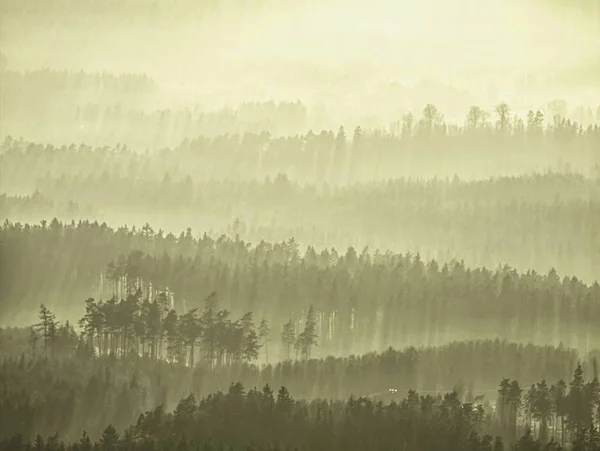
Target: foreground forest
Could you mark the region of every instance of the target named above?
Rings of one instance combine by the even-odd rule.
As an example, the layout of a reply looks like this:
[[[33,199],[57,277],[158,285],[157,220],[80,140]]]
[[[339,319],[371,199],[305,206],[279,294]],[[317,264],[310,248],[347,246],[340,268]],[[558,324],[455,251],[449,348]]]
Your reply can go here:
[[[550,385],[544,379],[527,386],[505,377],[488,394],[492,401],[459,388],[449,393],[438,392],[420,395],[412,389],[403,397],[395,387],[400,380],[392,375],[395,370],[411,368],[405,364],[426,358],[427,350],[388,351],[384,354],[347,359],[312,360],[265,367],[257,377],[255,367],[242,367],[233,372],[215,373],[214,369],[193,370],[133,357],[95,359],[82,345],[77,351],[77,357],[61,361],[59,357],[6,359],[0,367],[0,377],[13,388],[2,393],[0,416],[1,449],[26,450],[24,443],[35,439],[35,449],[59,450],[63,441],[74,443],[70,449],[89,450],[95,439],[100,449],[194,449],[203,443],[203,449],[246,449],[250,444],[257,449],[344,449],[385,448],[420,449],[424,446],[450,446],[476,450],[514,449],[518,450],[557,449],[573,443],[572,449],[595,449],[599,420],[600,390],[595,359],[592,363],[593,376],[586,382],[582,365],[577,365],[572,374]],[[283,385],[275,395],[270,382],[285,381],[302,385],[311,380],[319,388],[328,382],[351,390],[352,379],[364,387],[366,374],[382,388],[383,395],[320,398],[318,391],[304,400],[295,400]],[[435,354],[435,366],[469,355],[473,345],[487,351],[501,351],[514,363],[514,351],[529,357],[545,355],[564,361],[560,351],[487,342],[455,345]],[[177,400],[171,414],[166,407],[168,395],[182,390],[182,381],[188,388],[188,394]],[[223,390],[214,393],[211,387],[218,380]],[[225,382],[238,377],[245,378],[249,383]],[[340,381],[334,370],[335,366],[346,376]],[[532,366],[529,378],[542,369]]]
[[[386,401],[405,395],[414,396],[413,389],[434,395],[454,388],[456,399],[482,405],[482,414],[493,415],[507,401],[516,409],[503,422],[513,423],[513,440],[516,426],[539,421],[536,411],[538,391],[549,399],[560,416],[577,414],[585,423],[584,405],[595,419],[597,384],[597,352],[582,356],[572,349],[515,344],[497,340],[458,342],[439,347],[410,348],[343,358],[310,359],[310,347],[317,347],[318,338],[314,315],[309,313],[295,346],[301,353],[288,353],[287,359],[275,364],[258,364],[252,361],[268,354],[268,345],[279,341],[288,348],[292,342],[287,324],[278,330],[261,324],[257,327],[250,312],[237,321],[229,320],[226,310],[219,310],[214,295],[207,298],[203,310],[178,315],[157,303],[128,307],[126,302],[99,304],[90,299],[86,304],[86,313],[79,322],[79,332],[68,322],[59,321],[44,305],[39,310],[39,321],[30,328],[1,330],[0,349],[5,357],[0,367],[0,379],[5,388],[0,401],[1,436],[9,436],[17,432],[29,437],[59,433],[64,436],[78,437],[83,429],[96,438],[109,422],[121,431],[145,409],[174,409],[180,399],[192,393],[197,399],[240,381],[247,387],[284,386],[303,399],[346,399],[351,395]],[[131,322],[110,311],[116,307],[133,311]],[[240,359],[236,359],[235,336],[226,331],[240,329]],[[587,399],[579,399],[574,390],[584,385]],[[534,385],[542,379],[557,381],[556,386]],[[566,406],[580,403],[568,410],[556,396],[570,397]],[[561,438],[565,441],[565,425],[574,423],[561,419]],[[574,371],[576,380],[568,391],[564,381],[570,381]],[[592,385],[585,385],[583,380],[586,374]],[[498,390],[498,374],[504,378]],[[60,409],[62,415],[54,416],[55,409]],[[552,422],[556,438],[557,425]]]

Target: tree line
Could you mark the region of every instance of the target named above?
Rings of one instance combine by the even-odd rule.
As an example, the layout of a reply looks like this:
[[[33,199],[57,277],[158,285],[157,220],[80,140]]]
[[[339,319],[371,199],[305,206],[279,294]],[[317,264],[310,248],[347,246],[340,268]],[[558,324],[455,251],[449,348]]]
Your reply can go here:
[[[266,320],[275,331],[289,320],[303,321],[311,304],[315,307],[320,352],[337,355],[405,345],[441,344],[455,338],[492,338],[503,336],[509,339],[558,344],[562,342],[584,350],[595,348],[597,341],[595,330],[600,292],[599,283],[587,284],[574,277],[560,277],[553,269],[544,275],[533,271],[520,273],[509,267],[491,269],[467,267],[463,262],[439,263],[435,260],[424,261],[420,255],[360,251],[350,247],[343,254],[334,249],[316,250],[310,246],[302,253],[294,239],[273,244],[262,242],[254,246],[238,238],[204,236],[196,238],[189,229],[178,236],[154,230],[148,225],[139,230],[123,227],[116,230],[102,224],[87,222],[65,224],[55,221],[34,225],[5,222],[0,229],[2,272],[2,317],[29,323],[41,302],[66,320],[77,321],[85,311],[80,299],[109,299],[115,295],[120,301],[140,287],[143,297],[153,303],[163,291],[173,300],[173,306],[179,313],[199,307],[210,293],[217,292],[222,306],[238,317],[249,311]]]
[[[263,320],[259,328],[259,343],[249,343],[242,338],[240,346],[253,344],[253,351],[260,351],[259,359],[227,359],[227,352],[236,351],[224,334],[211,333],[211,327],[197,326],[199,338],[194,344],[196,353],[191,352],[192,343],[184,341],[187,323],[179,320],[173,333],[172,319],[156,320],[158,332],[145,332],[145,324],[151,320],[143,310],[134,317],[133,331],[125,339],[119,328],[121,312],[117,311],[95,332],[91,332],[85,316],[77,329],[68,321],[58,322],[52,313],[43,306],[40,322],[29,328],[3,330],[0,339],[0,353],[8,358],[58,361],[95,359],[99,362],[132,362],[147,361],[149,365],[160,367],[159,362],[168,362],[176,373],[186,374],[184,369],[199,370],[197,382],[191,385],[223,389],[222,382],[235,379],[244,382],[260,380],[265,383],[284,384],[303,397],[327,397],[342,398],[354,393],[383,395],[391,387],[406,392],[408,387],[429,391],[456,389],[460,394],[488,392],[493,388],[497,374],[501,373],[528,383],[545,376],[554,379],[566,378],[580,359],[584,358],[586,373],[593,370],[592,362],[599,357],[598,352],[580,354],[570,348],[516,344],[498,340],[486,340],[451,342],[439,347],[408,347],[401,350],[388,349],[382,353],[370,352],[361,356],[312,358],[309,351],[319,344],[307,342],[311,337],[315,338],[314,325],[309,319],[302,329],[288,321],[279,329],[272,330]],[[269,353],[270,347],[278,342],[282,353]],[[228,323],[222,320],[217,322],[216,331],[223,331]],[[211,380],[211,373],[219,376]]]
[[[587,174],[599,163],[597,151],[600,133],[599,124],[583,126],[559,113],[549,112],[547,117],[540,111],[528,111],[523,119],[502,103],[492,121],[480,107],[471,107],[463,124],[447,124],[435,105],[427,105],[420,115],[407,114],[394,126],[388,129],[364,129],[358,126],[350,130],[332,125],[317,125],[314,130],[308,131],[306,107],[296,102],[241,105],[237,110],[211,114],[202,111],[158,112],[154,114],[131,114],[127,111],[112,107],[103,114],[82,110],[79,117],[70,119],[71,126],[63,128],[64,136],[57,142],[98,142],[94,135],[118,137],[109,148],[93,148],[85,145],[56,147],[9,138],[4,141],[0,152],[17,157],[22,153],[39,153],[40,148],[45,150],[42,160],[51,160],[60,173],[67,169],[86,174],[114,165],[113,160],[127,161],[133,158],[149,161],[148,171],[152,169],[175,174],[181,171],[206,178],[259,178],[285,173],[292,178],[311,183],[347,184],[359,181],[416,176],[450,176],[474,177],[522,174],[549,168],[562,171],[569,169]],[[127,134],[135,141],[139,139],[148,141],[135,146],[139,150],[154,149],[153,154],[142,156],[136,153],[114,151],[128,141]],[[109,159],[98,166],[93,166],[89,160],[101,157],[99,153],[108,154]],[[204,130],[221,130],[216,136]],[[228,124],[224,130],[219,124]]]
[[[199,224],[215,236],[225,233],[251,242],[288,240],[292,236],[303,246],[310,244],[317,249],[354,247],[418,253],[425,259],[444,261],[461,258],[469,266],[495,267],[499,262],[506,263],[521,271],[532,269],[543,273],[554,267],[560,274],[575,275],[587,281],[595,280],[600,270],[600,255],[594,226],[600,219],[598,179],[569,174],[554,173],[473,181],[456,179],[423,181],[406,179],[340,187],[316,187],[295,182],[283,175],[262,181],[197,181],[188,176],[179,179],[165,173],[157,179],[136,170],[123,175],[104,173],[98,176],[42,176],[35,183],[36,192],[29,197],[0,195],[0,212],[13,221],[35,223],[42,219],[56,217],[69,221],[73,218],[101,219],[113,223],[143,226],[146,221],[155,228],[173,232],[181,230],[181,224]]]
[[[463,120],[447,121],[441,111],[433,104],[426,105],[422,111],[395,113],[393,117],[378,116],[375,122],[336,117],[334,105],[329,112],[305,105],[298,100],[282,101],[246,102],[230,107],[191,104],[176,108],[159,108],[168,92],[162,91],[155,81],[145,74],[120,74],[42,69],[33,71],[3,70],[3,83],[0,89],[5,134],[45,143],[81,143],[97,146],[126,144],[138,151],[176,148],[198,140],[212,140],[229,135],[258,135],[269,134],[270,139],[260,138],[262,147],[267,147],[271,154],[287,150],[296,153],[300,150],[321,155],[332,153],[340,123],[347,127],[344,134],[349,148],[332,158],[330,164],[344,163],[344,177],[336,178],[331,169],[326,171],[330,180],[339,184],[346,178],[364,180],[374,173],[389,174],[385,167],[377,168],[362,153],[375,154],[393,164],[396,170],[409,175],[404,166],[411,164],[415,170],[423,171],[427,168],[413,159],[393,158],[414,148],[422,160],[422,150],[433,149],[447,170],[455,168],[448,159],[440,159],[440,148],[450,148],[454,156],[471,157],[492,146],[486,156],[509,152],[514,160],[529,155],[525,162],[532,167],[531,157],[544,157],[545,162],[559,164],[556,158],[549,159],[541,149],[534,153],[529,147],[534,146],[561,152],[556,148],[561,145],[576,149],[572,142],[593,129],[600,121],[600,106],[574,107],[561,100],[556,100],[543,107],[535,108],[515,106],[513,112],[505,102],[489,109],[474,105],[468,108]],[[292,163],[304,172],[311,169],[310,162],[296,156]],[[275,162],[273,157],[267,160],[282,169],[289,163],[280,157]],[[248,172],[262,169],[255,162],[249,161],[244,163]],[[308,138],[322,130],[325,135],[307,145]],[[374,130],[364,133],[362,129],[380,128],[375,139],[370,136]],[[443,138],[443,142],[429,142],[431,137]],[[478,158],[477,162],[483,170],[485,161]],[[545,135],[544,144],[535,139]],[[467,145],[473,152],[460,151]],[[359,166],[368,164],[366,171]],[[515,163],[510,169],[519,169]]]
[[[58,432],[45,440],[39,433],[31,445],[25,445],[32,438],[16,433],[0,442],[0,449],[21,450],[110,450],[195,449],[202,444],[202,449],[249,449],[287,449],[464,449],[476,451],[500,451],[507,449],[522,451],[595,450],[600,437],[598,412],[600,401],[597,376],[590,382],[585,382],[582,368],[578,365],[569,386],[562,380],[549,387],[544,379],[525,392],[516,380],[504,379],[499,383],[497,409],[488,410],[476,400],[463,400],[455,390],[448,394],[423,395],[411,389],[404,399],[385,402],[362,396],[352,396],[345,400],[295,400],[284,385],[275,394],[270,384],[248,390],[239,382],[231,384],[226,392],[218,391],[202,398],[190,394],[179,401],[171,413],[162,405],[146,411],[120,433],[113,425],[105,427],[95,443],[84,430],[79,440],[71,440],[71,445],[65,445]]]
[[[240,380],[247,384],[284,384],[307,399],[324,398],[342,399],[353,394],[367,396],[384,401],[396,397],[395,392],[411,394],[413,389],[438,393],[450,388],[464,401],[483,403],[489,411],[494,406],[484,399],[492,392],[498,374],[509,376],[502,380],[495,409],[497,417],[490,425],[507,440],[516,440],[516,431],[526,424],[545,444],[550,436],[558,438],[563,446],[586,427],[595,427],[598,418],[598,387],[596,355],[588,355],[582,365],[576,352],[564,348],[540,347],[497,341],[458,342],[435,348],[393,350],[343,358],[328,357],[318,360],[310,358],[310,339],[315,337],[314,311],[309,313],[303,333],[295,341],[291,321],[283,325],[280,339],[288,348],[288,360],[274,364],[254,365],[260,341],[267,347],[270,331],[265,321],[260,322],[258,337],[254,331],[250,313],[232,324],[225,310],[218,310],[214,295],[207,297],[203,314],[198,318],[193,311],[179,316],[172,310],[164,316],[168,299],[162,295],[159,301],[139,303],[140,290],[125,301],[100,303],[88,298],[86,313],[79,323],[79,334],[68,321],[62,326],[45,306],[40,307],[38,323],[28,329],[0,331],[0,354],[5,355],[0,377],[9,389],[0,400],[0,416],[7,429],[0,432],[0,438],[9,431],[39,431],[54,428],[64,434],[82,427],[98,432],[102,421],[131,422],[143,406],[163,405],[187,389],[199,396],[212,390],[222,389],[229,381]],[[302,352],[302,360],[289,361],[289,347],[293,342]],[[575,376],[567,394],[565,380],[575,366]],[[240,331],[240,348],[235,348],[236,334],[227,336],[231,329]],[[525,392],[526,383],[541,378],[545,379]],[[545,378],[557,378],[560,382],[548,388]],[[584,370],[593,380],[588,385],[583,384]],[[58,419],[54,414],[56,407],[66,414]],[[92,406],[103,406],[101,416]],[[37,349],[42,339],[43,352]],[[194,345],[202,347],[194,353]],[[526,381],[521,386],[516,380]]]
[[[562,347],[538,346],[487,340],[455,342],[439,347],[389,349],[381,353],[372,352],[360,356],[313,358],[307,343],[315,330],[309,314],[303,332],[295,338],[289,322],[272,334],[272,341],[280,340],[289,353],[281,360],[272,357],[267,364],[270,327],[262,321],[258,331],[241,337],[243,349],[237,350],[224,333],[230,323],[216,307],[213,297],[206,300],[207,309],[198,319],[194,333],[190,333],[190,316],[169,314],[160,321],[156,312],[159,306],[142,303],[130,326],[121,327],[128,302],[86,303],[88,310],[76,328],[67,321],[61,322],[45,307],[40,307],[39,320],[32,328],[0,329],[0,382],[5,388],[0,397],[0,438],[19,432],[30,438],[34,434],[50,435],[57,431],[63,435],[78,436],[83,428],[95,437],[109,422],[120,428],[132,422],[143,410],[161,405],[174,406],[179,398],[193,392],[198,398],[216,390],[225,390],[230,382],[239,381],[249,386],[269,384],[273,386],[284,385],[305,399],[344,399],[351,395],[366,396],[383,401],[394,399],[414,389],[430,394],[454,390],[461,399],[470,402],[477,400],[491,409],[499,374],[526,387],[543,378],[551,380],[568,380],[578,362],[582,364],[576,372],[584,371],[590,379],[595,376],[598,353],[580,356],[576,351]],[[526,416],[519,403],[519,424],[526,423],[539,428],[535,415]],[[509,425],[516,421],[516,415],[507,417],[499,427],[509,436]],[[255,360],[260,347],[262,365]],[[174,334],[171,322],[178,316]],[[290,355],[290,347],[294,347],[300,352]],[[249,314],[239,322],[248,322]],[[190,334],[197,342],[189,341]]]
[[[186,137],[204,135],[213,137],[233,133],[259,132],[267,130],[274,135],[292,135],[305,132],[309,124],[307,107],[299,101],[244,102],[234,107],[211,107],[197,104],[175,109],[157,108],[163,97],[170,95],[162,91],[153,79],[144,74],[122,74],[62,71],[43,69],[23,72],[10,70],[3,71],[4,81],[0,89],[4,101],[0,106],[0,111],[5,118],[5,135],[24,136],[39,142],[84,142],[90,145],[118,145],[122,142],[135,149],[142,150],[148,149],[157,150],[165,146],[176,146]],[[62,114],[54,114],[58,108]]]
[[[236,383],[230,386],[226,393],[218,392],[201,399],[191,395],[181,400],[172,413],[167,413],[162,406],[145,412],[138,417],[137,421],[120,434],[113,426],[107,426],[94,444],[86,432],[66,448],[58,433],[47,439],[38,436],[32,445],[41,450],[133,450],[176,449],[181,451],[195,449],[257,449],[281,450],[288,449],[385,449],[420,449],[424,447],[457,446],[468,443],[473,450],[503,451],[502,439],[484,435],[481,431],[484,420],[482,411],[471,404],[463,404],[454,393],[441,397],[419,397],[416,393],[399,403],[376,403],[364,397],[334,402],[319,400],[308,402],[294,399],[285,387],[281,387],[276,394],[267,384],[263,389],[246,390],[242,384]],[[15,435],[0,444],[0,449],[19,451],[33,448],[22,435]]]
[[[350,247],[345,254],[336,256],[323,252],[319,255],[310,247],[301,258],[292,241],[291,258],[282,265],[259,262],[252,262],[247,265],[222,263],[214,273],[215,281],[228,277],[229,284],[219,286],[232,308],[239,302],[271,312],[275,323],[291,315],[295,321],[300,320],[298,307],[308,308],[307,300],[319,299],[317,306],[319,314],[317,325],[324,352],[337,354],[354,351],[358,345],[362,351],[389,345],[398,346],[408,344],[441,344],[458,329],[470,338],[486,337],[485,328],[493,324],[498,336],[542,343],[552,339],[557,344],[571,336],[582,349],[592,349],[597,341],[592,318],[596,318],[600,284],[587,285],[575,278],[560,279],[554,270],[543,276],[531,271],[522,275],[507,267],[492,271],[478,268],[472,271],[459,262],[441,265],[434,260],[423,262],[419,255],[396,256],[376,254],[372,256],[365,249],[360,254]],[[173,261],[166,256],[151,257],[135,251],[111,262],[105,272],[106,286],[122,293],[139,286],[146,293],[167,288],[174,298],[174,305],[192,304],[192,299],[205,290],[212,259],[198,254],[192,258]],[[526,336],[519,328],[526,324],[531,328]],[[567,307],[575,306],[575,314],[568,311]]]
[[[125,299],[118,301],[116,296],[105,302],[88,298],[85,303],[85,315],[77,322],[81,331],[78,335],[68,321],[62,326],[52,311],[42,304],[38,313],[39,322],[31,326],[29,339],[31,355],[36,358],[39,341],[43,339],[43,356],[54,357],[56,352],[68,355],[79,347],[87,347],[88,352],[95,355],[122,357],[132,354],[146,356],[152,359],[164,359],[169,362],[194,367],[200,353],[204,367],[212,368],[254,361],[258,358],[260,348],[264,348],[264,361],[268,362],[268,344],[271,338],[271,330],[267,321],[263,318],[257,327],[254,322],[252,312],[247,312],[240,319],[232,320],[228,310],[218,308],[217,292],[213,292],[204,301],[204,308],[201,314],[194,308],[179,314],[174,310],[166,292],[161,292],[152,303],[148,298],[142,300],[142,290],[138,287],[135,291],[130,292]],[[314,308],[310,306],[301,331],[297,331],[298,327],[291,319],[282,326],[280,335],[282,344],[287,348],[287,359],[291,358],[291,348],[295,349],[297,360],[299,353],[305,361],[311,357],[311,348],[317,344],[317,318]]]
[[[77,322],[82,331],[80,339],[87,344],[90,352],[102,356],[112,355],[120,357],[130,354],[147,356],[152,359],[165,359],[171,363],[177,363],[194,367],[201,347],[203,364],[209,368],[253,361],[259,357],[259,349],[264,347],[264,359],[268,364],[268,345],[272,333],[267,320],[262,319],[257,327],[253,322],[253,312],[247,312],[240,319],[232,320],[228,310],[218,308],[217,292],[213,292],[204,301],[204,308],[201,314],[194,308],[179,314],[170,306],[167,294],[162,291],[152,303],[147,298],[142,301],[142,292],[140,288],[118,302],[116,296],[105,302],[96,302],[92,297],[86,300],[86,314]],[[311,349],[316,343],[316,315],[312,305],[308,311],[303,330],[296,335],[296,327],[291,320],[284,324],[281,331],[282,342],[288,347],[288,358],[290,358],[289,346],[293,346],[306,359],[310,358]],[[31,352],[35,357],[37,349],[36,344],[41,336],[44,341],[44,355],[48,356],[49,348],[53,356],[59,325],[53,313],[42,304],[39,311],[40,322],[31,327]]]

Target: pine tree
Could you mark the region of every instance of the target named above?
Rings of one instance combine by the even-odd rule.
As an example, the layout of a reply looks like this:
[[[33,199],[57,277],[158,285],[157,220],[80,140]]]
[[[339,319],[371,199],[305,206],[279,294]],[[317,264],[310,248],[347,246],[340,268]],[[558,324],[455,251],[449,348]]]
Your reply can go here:
[[[175,310],[170,310],[165,319],[163,325],[167,342],[167,358],[170,362],[179,361],[181,350],[181,343],[182,339],[180,334],[179,319]]]
[[[37,353],[37,344],[39,340],[39,334],[35,327],[33,325],[30,329],[29,341],[31,346],[32,358],[35,358]]]
[[[204,301],[204,310],[200,320],[203,330],[202,339],[204,347],[205,357],[206,361],[210,367],[214,366],[215,362],[217,344],[218,332],[217,318],[218,310],[218,304],[216,292],[212,292]]]
[[[259,332],[258,337],[262,340],[264,348],[265,348],[265,356],[266,362],[268,365],[268,344],[270,336],[271,331],[266,320],[262,319],[259,326]]]
[[[34,326],[40,331],[44,340],[44,350],[46,357],[48,354],[48,348],[50,347],[53,356],[54,351],[54,347],[58,323],[55,318],[55,316],[43,303],[40,307],[39,316],[40,322]]]
[[[510,385],[508,396],[508,401],[510,408],[510,420],[509,427],[510,433],[509,437],[512,443],[516,440],[517,426],[517,422],[521,405],[521,399],[522,389],[519,385],[518,381],[513,380]]]
[[[197,315],[197,309],[194,309],[181,316],[180,321],[180,331],[183,341],[188,348],[189,346],[189,366],[193,368],[195,364],[195,346],[202,335],[202,324]]]
[[[287,351],[287,360],[291,359],[291,347],[296,343],[296,339],[295,328],[292,320],[290,320],[284,324],[282,328],[281,336],[281,340]]]
[[[114,450],[117,445],[119,441],[119,435],[116,430],[112,425],[108,425],[104,430],[99,441],[102,450]]]
[[[242,316],[240,323],[243,335],[242,356],[245,360],[249,362],[258,358],[258,351],[260,347],[259,342],[259,337],[256,332],[254,324],[252,320],[253,315],[251,311]]]
[[[568,417],[570,429],[576,437],[585,426],[586,420],[592,415],[588,415],[584,390],[584,379],[582,365],[579,363],[574,372],[573,379],[570,385],[570,388],[568,396]]]
[[[311,305],[308,312],[305,326],[304,330],[298,337],[297,341],[303,357],[306,360],[310,359],[312,346],[316,345],[317,341],[316,326],[316,314],[312,305]]]

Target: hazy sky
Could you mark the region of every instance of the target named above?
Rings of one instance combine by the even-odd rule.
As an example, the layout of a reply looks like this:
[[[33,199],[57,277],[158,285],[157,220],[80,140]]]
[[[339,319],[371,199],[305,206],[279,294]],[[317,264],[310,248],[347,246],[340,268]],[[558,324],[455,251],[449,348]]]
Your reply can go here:
[[[600,22],[575,10],[545,6],[543,1],[493,0],[348,0],[323,2],[282,3],[244,14],[229,12],[201,19],[191,14],[185,20],[164,18],[133,21],[89,17],[84,20],[69,18],[48,24],[41,20],[23,32],[23,19],[5,18],[3,25],[3,50],[12,69],[30,69],[46,67],[80,70],[148,73],[169,91],[169,107],[198,98],[214,104],[233,104],[244,100],[300,99],[308,103],[321,101],[330,105],[348,103],[345,107],[361,104],[361,111],[368,111],[376,90],[394,81],[410,86],[422,79],[432,79],[457,88],[468,88],[471,96],[460,109],[474,102],[487,106],[504,99],[511,103],[535,104],[559,97],[569,98],[574,103],[585,102],[600,103],[600,89],[589,81],[590,74],[600,82]],[[556,76],[567,72],[584,73],[584,81],[557,84]],[[430,101],[450,104],[455,100],[439,95]],[[383,106],[382,98],[374,105]]]

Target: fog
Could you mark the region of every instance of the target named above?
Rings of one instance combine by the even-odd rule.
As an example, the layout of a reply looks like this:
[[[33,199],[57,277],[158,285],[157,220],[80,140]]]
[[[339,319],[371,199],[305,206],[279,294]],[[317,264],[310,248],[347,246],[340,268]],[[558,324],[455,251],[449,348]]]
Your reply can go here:
[[[74,71],[145,74],[156,82],[159,90],[150,98],[129,106],[147,111],[194,107],[209,111],[250,101],[302,101],[314,116],[318,110],[328,117],[314,120],[300,130],[362,126],[388,126],[408,111],[419,112],[426,103],[435,103],[449,121],[462,122],[466,109],[474,103],[487,109],[506,101],[517,113],[546,106],[551,100],[565,99],[572,108],[600,105],[598,54],[600,50],[599,14],[593,2],[583,10],[533,1],[462,0],[458,2],[431,0],[417,2],[378,0],[374,2],[311,2],[237,6],[223,3],[216,9],[199,9],[190,15],[185,3],[171,7],[163,3],[129,2],[112,11],[108,2],[93,15],[84,15],[86,3],[81,5],[83,12],[66,2],[54,3],[36,14],[5,2],[6,13],[2,23],[2,50],[10,70],[19,71],[46,68]],[[17,136],[35,138],[35,130],[17,128]],[[6,124],[3,134],[16,134]],[[79,105],[90,101],[82,96]],[[6,112],[6,122],[10,122],[10,111]],[[70,144],[65,137],[59,144]]]
[[[0,0],[0,451],[190,450],[405,451],[597,451],[600,440],[600,129],[600,0]]]

